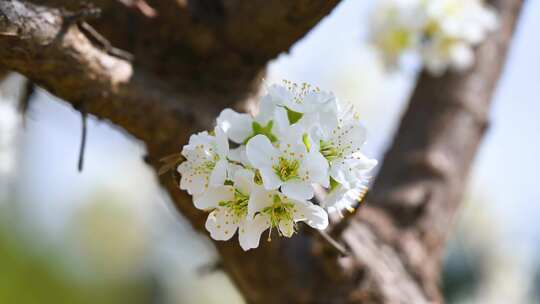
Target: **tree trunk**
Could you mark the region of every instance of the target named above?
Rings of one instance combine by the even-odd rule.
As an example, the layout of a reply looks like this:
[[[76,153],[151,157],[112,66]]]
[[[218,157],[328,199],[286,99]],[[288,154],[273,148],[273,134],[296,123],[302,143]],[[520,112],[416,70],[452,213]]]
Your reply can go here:
[[[113,123],[145,142],[148,150],[147,161],[157,169],[161,157],[177,152],[191,133],[210,127],[217,113],[226,105],[241,108],[257,88],[267,62],[290,47],[335,6],[337,1],[310,0],[294,1],[211,0],[197,1],[91,1],[104,11],[100,18],[86,20],[95,14],[77,2],[8,0],[0,3],[0,64],[22,73],[38,84],[74,106]],[[493,0],[491,4],[499,10],[501,28],[477,49],[477,63],[468,73],[434,78],[425,74],[421,76],[391,148],[386,155],[380,172],[363,208],[332,226],[329,232],[351,252],[350,256],[340,256],[327,242],[309,231],[301,231],[291,239],[274,239],[249,252],[243,252],[235,242],[216,242],[224,268],[250,303],[415,303],[442,302],[438,281],[444,242],[461,199],[467,174],[486,127],[490,100],[502,67],[522,0]],[[182,192],[168,175],[160,179],[183,215],[198,229],[203,229],[205,214],[194,208],[188,196]],[[111,44],[132,54],[134,58],[114,48]]]

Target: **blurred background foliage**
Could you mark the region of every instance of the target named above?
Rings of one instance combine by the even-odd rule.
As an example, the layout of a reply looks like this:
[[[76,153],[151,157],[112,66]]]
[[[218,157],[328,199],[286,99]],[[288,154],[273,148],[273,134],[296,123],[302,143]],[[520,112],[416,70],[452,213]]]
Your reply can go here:
[[[215,250],[205,236],[193,231],[175,211],[158,185],[154,173],[140,160],[144,154],[144,145],[107,123],[90,118],[84,170],[81,174],[76,171],[80,134],[80,118],[77,113],[40,89],[33,98],[24,122],[18,120],[8,106],[16,97],[21,78],[13,75],[9,85],[0,86],[0,253],[0,303],[40,304],[45,303],[242,303],[241,297],[221,270],[210,271],[217,260]],[[470,178],[470,184],[463,207],[452,230],[441,284],[449,303],[538,303],[540,299],[540,225],[537,220],[540,214],[538,181],[540,145],[538,138],[540,106],[536,89],[540,78],[540,37],[536,33],[540,25],[540,1],[528,1],[525,7],[506,68],[496,93],[491,125]],[[306,81],[335,92],[338,97],[356,103],[370,132],[365,153],[381,160],[418,73],[418,62],[413,58],[406,58],[402,71],[388,74],[382,69],[376,53],[365,44],[367,16],[374,1],[346,0],[327,18],[286,54],[282,55],[270,64],[266,82],[271,83],[285,78],[299,82]]]
[[[103,252],[87,251],[91,256],[82,257],[76,264],[71,260],[76,257],[66,253],[69,248],[59,247],[46,247],[36,246],[31,237],[17,230],[16,216],[11,215],[9,219],[5,219],[10,212],[2,209],[2,222],[0,226],[0,303],[19,303],[23,304],[40,303],[57,303],[62,304],[83,303],[151,303],[153,288],[151,278],[143,275],[126,275],[121,273],[125,270],[123,261],[131,260],[129,254],[120,255],[126,248],[112,254]],[[102,248],[107,247],[103,237],[84,236],[80,241],[88,241],[89,246],[106,245]],[[83,224],[79,228],[90,228],[95,226]],[[117,228],[113,227],[102,226],[102,229]],[[130,224],[121,220],[120,224]],[[106,268],[114,263],[113,267]]]

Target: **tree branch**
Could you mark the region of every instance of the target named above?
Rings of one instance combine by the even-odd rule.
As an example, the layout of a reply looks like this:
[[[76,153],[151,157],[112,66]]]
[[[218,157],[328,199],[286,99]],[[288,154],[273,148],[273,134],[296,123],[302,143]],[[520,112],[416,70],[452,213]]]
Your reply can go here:
[[[179,0],[147,1],[156,16],[149,17],[144,13],[134,11],[140,0],[118,0],[114,1],[102,0],[67,1],[55,0],[30,0],[41,5],[75,11],[90,5],[101,8],[102,14],[101,18],[88,22],[116,47],[127,51],[135,56],[137,66],[149,72],[159,80],[196,99],[202,91],[207,93],[214,103],[219,103],[223,108],[235,102],[241,102],[259,88],[261,76],[265,69],[266,63],[282,52],[287,50],[335,6],[340,0],[303,0],[293,1],[271,0]]]
[[[2,1],[0,5],[0,63],[10,69],[20,72],[55,95],[67,100],[77,109],[84,103],[85,109],[89,114],[108,119],[116,125],[121,126],[132,135],[146,143],[149,155],[148,161],[156,166],[159,158],[177,151],[192,132],[204,129],[212,124],[220,108],[209,102],[202,95],[196,100],[179,93],[141,69],[135,67],[129,62],[110,55],[104,50],[93,45],[89,39],[79,30],[78,26],[64,23],[62,10],[40,6],[24,1]],[[200,227],[204,216],[188,208],[187,212],[192,214],[197,227]],[[187,201],[187,197],[180,193],[176,199]]]
[[[20,1],[5,1],[0,4],[0,53],[2,64],[24,74],[54,94],[69,101],[77,108],[84,102],[88,112],[97,116],[110,119],[113,123],[123,126],[129,133],[146,142],[166,144],[175,132],[185,132],[177,136],[186,138],[191,130],[207,126],[213,119],[212,109],[218,111],[217,107],[204,100],[198,100],[203,107],[193,107],[188,98],[178,93],[140,69],[136,68],[129,62],[113,56],[96,46],[74,25],[64,26],[62,12],[58,9],[50,9]],[[151,116],[154,121],[142,118]],[[178,139],[176,143],[180,144],[182,140]]]
[[[162,1],[154,3],[158,17],[150,18],[114,9],[104,10],[104,18],[93,25],[114,44],[136,55],[135,64],[112,56],[93,45],[76,26],[64,27],[61,9],[33,4],[20,0],[0,1],[0,64],[23,73],[38,84],[77,107],[83,104],[89,113],[109,119],[146,143],[151,164],[158,168],[158,159],[178,150],[192,132],[208,127],[221,107],[244,100],[268,60],[287,48],[335,5],[335,1],[262,2],[244,1]],[[439,78],[422,75],[394,142],[386,157],[372,192],[367,199],[370,205],[336,227],[331,233],[353,254],[341,258],[336,250],[317,235],[302,231],[291,240],[276,239],[262,244],[261,248],[245,253],[234,242],[216,242],[225,268],[250,303],[423,303],[441,300],[437,282],[444,239],[463,192],[465,178],[485,128],[490,99],[503,63],[516,18],[521,4],[520,0],[492,1],[500,13],[501,29],[477,50],[477,66],[465,75],[449,75]],[[205,214],[195,209],[173,181],[167,177],[161,179],[181,211],[199,230],[203,225]],[[129,34],[124,26],[111,26],[112,14],[118,12],[115,23],[134,25]]]
[[[385,213],[402,232],[394,245],[401,252],[408,267],[420,281],[428,295],[434,295],[438,293],[437,281],[440,261],[443,255],[444,243],[462,199],[466,184],[468,173],[488,124],[488,116],[492,97],[504,64],[507,51],[510,45],[512,35],[523,1],[494,0],[488,2],[498,10],[500,23],[498,31],[479,47],[476,53],[476,63],[472,70],[464,74],[447,73],[444,77],[432,77],[425,73],[420,76],[417,86],[412,95],[410,105],[404,115],[392,146],[387,153],[378,177],[368,199],[373,207]],[[422,246],[408,244],[411,238],[416,239]]]

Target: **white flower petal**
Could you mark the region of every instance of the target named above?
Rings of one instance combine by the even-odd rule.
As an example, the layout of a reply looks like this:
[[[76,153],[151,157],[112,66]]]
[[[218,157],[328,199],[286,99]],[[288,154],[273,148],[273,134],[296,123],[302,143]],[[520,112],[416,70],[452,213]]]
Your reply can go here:
[[[266,136],[262,135],[257,135],[249,140],[246,146],[246,152],[249,160],[252,165],[256,168],[271,167],[273,162],[272,158],[277,157],[278,151],[274,147]]]
[[[179,165],[177,170],[181,176],[180,185],[180,189],[185,190],[191,195],[196,195],[202,193],[206,188],[207,182],[208,184],[207,176],[199,174],[196,175],[192,173],[193,171],[193,165],[190,161],[185,161]]]
[[[197,163],[207,161],[209,156],[208,149],[213,147],[216,139],[214,136],[210,136],[207,131],[204,131],[190,136],[189,143],[183,147],[182,151],[182,155],[188,160]]]
[[[270,190],[274,190],[279,188],[283,183],[279,177],[276,174],[273,169],[268,167],[264,167],[259,170],[261,176],[263,181],[263,185],[265,189]]]
[[[218,126],[215,129],[215,145],[216,151],[220,158],[224,159],[227,157],[229,150],[229,144],[228,139],[224,131]]]
[[[227,180],[234,180],[234,177],[237,171],[239,170],[243,170],[244,168],[244,167],[238,164],[232,163],[233,162],[228,162],[227,167]]]
[[[367,135],[367,131],[365,127],[359,122],[355,121],[345,125],[341,128],[341,135],[341,139],[337,141],[337,148],[344,148],[345,154],[350,154],[359,151],[365,142]]]
[[[341,166],[332,166],[330,173],[333,179],[347,188],[350,188],[359,181],[358,179],[362,177],[354,171],[354,167],[348,166],[348,162],[340,163]],[[363,179],[368,179],[366,175]]]
[[[337,107],[336,99],[333,93],[329,92],[321,91],[309,91],[304,97],[304,103],[303,101],[304,106],[303,113],[324,112],[332,112],[336,113]]]
[[[275,126],[274,129],[276,131],[277,135],[287,135],[290,124],[289,121],[287,114],[287,110],[284,107],[280,106],[276,107],[274,117]]]
[[[239,228],[239,240],[241,248],[245,251],[258,247],[259,245],[261,234],[270,227],[270,223],[266,217],[262,215],[258,215],[252,220],[245,220]]]
[[[368,173],[377,165],[377,161],[374,159],[370,159],[360,153],[355,153],[353,158],[342,160],[333,161],[330,170],[330,176],[335,180],[347,188],[351,188],[355,184],[365,182],[368,178]]]
[[[217,162],[216,163],[214,168],[210,176],[209,182],[210,186],[216,186],[223,185],[227,177],[227,173],[228,163],[226,160],[222,159]]]
[[[305,174],[309,175],[310,181],[312,183],[318,183],[325,187],[329,187],[329,179],[328,170],[329,166],[328,162],[321,153],[316,150],[310,150],[312,151],[305,156],[302,166],[304,171],[300,175]]]
[[[329,213],[337,213],[342,215],[342,211],[352,208],[360,201],[362,197],[365,193],[366,187],[364,184],[360,183],[352,186],[349,190],[341,185],[339,185],[332,189],[325,198],[321,205],[322,206],[327,209]]]
[[[293,215],[295,221],[304,221],[310,226],[317,229],[322,230],[327,228],[328,224],[328,215],[324,209],[318,206],[308,202],[298,202],[296,205],[296,209]]]
[[[218,207],[219,202],[224,201],[231,201],[234,197],[234,188],[230,186],[219,186],[221,187],[210,188],[201,195],[195,196],[193,201],[196,208],[204,210],[212,209]]]
[[[274,116],[274,112],[276,108],[277,104],[277,100],[268,95],[264,95],[261,99],[259,106],[259,112],[255,118],[256,121],[264,125],[266,125]]]
[[[180,188],[181,190],[185,190],[191,195],[197,195],[202,193],[206,188],[207,180],[205,176],[199,175],[195,175],[191,177],[187,176],[182,176],[180,183]]]
[[[282,193],[292,199],[299,200],[307,200],[312,198],[314,194],[313,187],[308,183],[301,181],[296,180],[292,180],[284,183],[281,187]]]
[[[267,88],[268,94],[273,100],[276,105],[288,105],[292,102],[293,98],[293,96],[289,90],[283,86],[275,84]]]
[[[340,202],[347,192],[348,190],[340,184],[336,185],[332,190],[327,193],[324,199],[321,203],[321,207],[328,209],[333,207]]]
[[[278,225],[280,227],[278,227],[282,235],[290,238],[294,233],[294,222],[290,220],[281,220]]]
[[[354,155],[353,153],[353,158],[356,162],[355,169],[358,170],[365,172],[371,171],[373,168],[377,166],[378,162],[376,159],[373,159],[369,158],[362,153],[355,153]]]
[[[210,232],[211,237],[215,240],[229,240],[235,233],[238,227],[240,220],[237,218],[225,208],[218,208],[210,213],[205,224],[206,229]]]
[[[233,161],[241,163],[246,165],[251,166],[251,164],[248,159],[247,157],[246,150],[246,146],[243,145],[229,151],[229,159]]]
[[[235,174],[233,182],[234,182],[235,189],[236,188],[244,194],[249,195],[254,185],[254,175],[253,171],[245,169],[239,169]]]
[[[307,148],[303,141],[303,137],[306,132],[302,125],[296,124],[287,128],[285,132],[281,135],[280,140],[280,149],[281,153],[289,154],[291,152],[298,154],[307,154]]]
[[[253,119],[250,115],[243,113],[238,113],[231,109],[228,108],[223,110],[220,114],[217,119],[217,125],[222,128],[227,135],[232,141],[240,144],[244,142],[244,140],[250,136],[252,132],[252,125]]]
[[[274,191],[266,191],[263,187],[259,186],[254,186],[250,195],[248,203],[248,207],[247,218],[252,219],[256,213],[272,205],[272,198]]]
[[[209,135],[207,131],[203,131],[196,134],[191,135],[189,141],[188,145],[184,148],[187,148],[199,145],[204,145],[204,146],[208,145],[213,141],[213,137]]]
[[[337,109],[336,112],[325,112],[321,113],[316,117],[310,119],[315,120],[314,124],[315,126],[312,130],[311,134],[315,135],[314,137],[317,139],[326,141],[329,140],[332,135],[332,131],[336,129],[340,120],[338,120]]]

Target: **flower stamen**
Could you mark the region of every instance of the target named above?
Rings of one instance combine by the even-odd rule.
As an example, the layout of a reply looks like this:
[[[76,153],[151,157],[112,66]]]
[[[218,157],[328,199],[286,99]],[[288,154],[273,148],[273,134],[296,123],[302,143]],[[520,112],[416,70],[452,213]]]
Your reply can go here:
[[[278,164],[273,166],[272,168],[273,168],[276,174],[282,181],[286,181],[297,178],[299,177],[298,170],[300,167],[300,163],[298,160],[294,159],[290,160],[282,156],[279,159]]]
[[[343,153],[343,152],[338,149],[332,142],[320,140],[320,153],[330,162],[334,160],[334,159],[341,158]]]
[[[270,228],[279,228],[279,223],[282,221],[289,221],[287,222],[293,221],[293,211],[295,206],[294,203],[288,201],[283,199],[277,194],[272,197],[273,202],[272,205],[265,208],[261,212],[269,217],[270,224]],[[278,229],[278,233],[281,234],[281,233]]]
[[[234,191],[234,198],[229,201],[221,201],[217,204],[221,207],[227,208],[232,214],[239,218],[243,218],[247,215],[247,211],[249,196],[243,193],[236,188]]]

